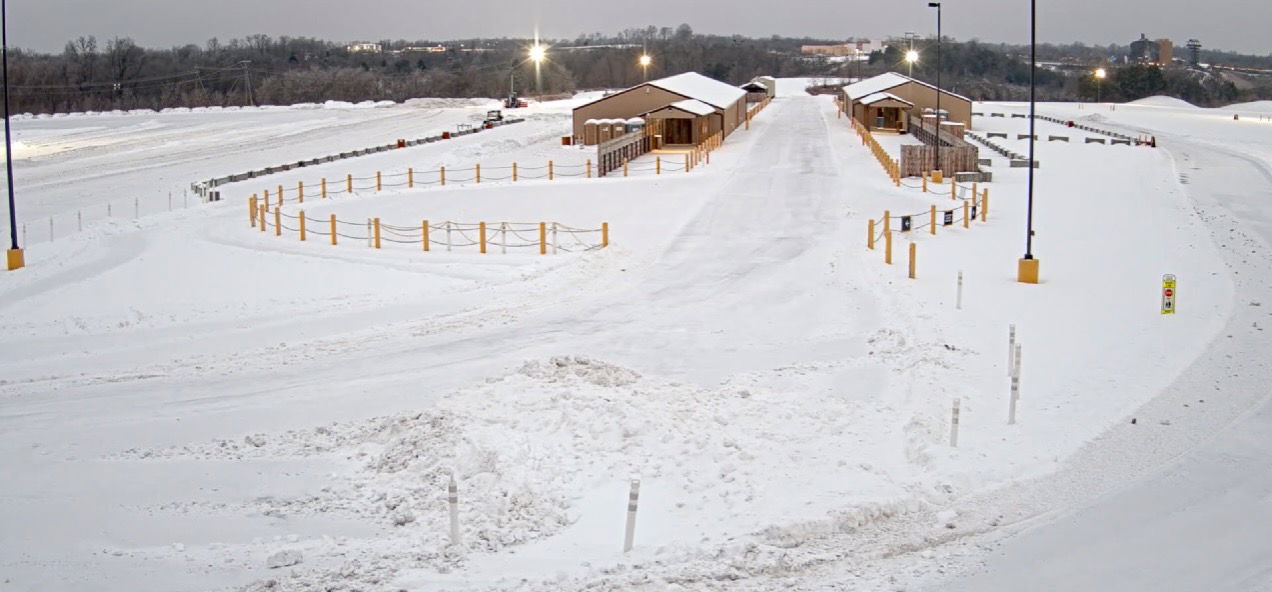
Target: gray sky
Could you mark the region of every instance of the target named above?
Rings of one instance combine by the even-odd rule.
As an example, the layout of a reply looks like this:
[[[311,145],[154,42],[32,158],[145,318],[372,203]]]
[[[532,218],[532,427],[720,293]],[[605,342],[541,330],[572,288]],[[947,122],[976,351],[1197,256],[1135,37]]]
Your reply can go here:
[[[307,36],[339,41],[391,39],[447,39],[483,36],[529,37],[537,23],[545,36],[571,38],[586,32],[610,32],[642,25],[674,26],[686,21],[698,32],[838,38],[895,36],[911,30],[925,35],[934,33],[934,10],[926,8],[927,0],[645,0],[629,3],[604,0],[348,0],[8,0],[10,42],[18,47],[57,52],[74,36],[96,35],[100,41],[113,36],[131,37],[143,46],[160,47],[204,42],[213,36],[225,40],[260,32],[272,36]],[[1047,42],[1128,43],[1142,32],[1154,38],[1170,38],[1181,44],[1193,36],[1209,47],[1266,55],[1272,52],[1272,38],[1267,31],[1272,19],[1272,2],[1256,0],[1039,0],[1039,40]],[[986,41],[1025,42],[1028,38],[1028,2],[1024,0],[945,0],[945,34],[961,39],[979,38]]]

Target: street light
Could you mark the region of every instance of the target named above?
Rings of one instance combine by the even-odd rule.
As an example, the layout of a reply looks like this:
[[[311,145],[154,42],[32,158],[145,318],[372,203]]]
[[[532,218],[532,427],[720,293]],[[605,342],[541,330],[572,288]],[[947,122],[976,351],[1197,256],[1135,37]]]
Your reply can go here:
[[[1033,213],[1034,176],[1036,164],[1035,155],[1035,140],[1036,78],[1037,65],[1036,44],[1037,23],[1036,18],[1036,0],[1031,0],[1031,61],[1030,80],[1029,151],[1027,195],[1027,224],[1026,251],[1022,259],[1018,263],[1018,283],[1038,284],[1039,278],[1039,261],[1033,257],[1032,248],[1033,231],[1032,227]]]
[[[644,80],[647,81],[648,79],[648,68],[652,62],[652,58],[648,54],[644,54],[640,56],[638,61],[643,70]]]
[[[534,44],[528,50],[528,59],[533,62],[535,67],[536,91],[542,97],[541,70],[541,65],[547,58],[547,46],[541,44],[536,33]]]
[[[936,69],[937,73],[936,82],[937,91],[936,106],[935,153],[935,165],[937,170],[941,170],[944,173],[940,158],[940,149],[941,145],[940,130],[942,120],[941,113],[941,36],[942,38],[941,25],[942,6],[941,2],[929,2],[928,7],[937,8],[937,58]]]
[[[909,68],[909,72],[908,75],[912,77],[913,73],[913,68],[914,64],[918,62],[920,56],[918,51],[912,49],[907,51],[905,55],[905,60],[908,64]]]
[[[1106,70],[1103,68],[1097,68],[1093,74],[1096,80],[1097,88],[1097,104],[1100,103],[1101,85],[1102,81],[1106,78],[1107,74]]]
[[[0,0],[0,47],[3,53],[3,91],[5,142],[9,219],[11,231],[11,247],[7,252],[6,258],[8,270],[12,271],[24,267],[24,262],[23,250],[19,248],[16,220],[14,192],[14,180],[13,175],[10,118],[9,87],[7,73],[7,2]]]

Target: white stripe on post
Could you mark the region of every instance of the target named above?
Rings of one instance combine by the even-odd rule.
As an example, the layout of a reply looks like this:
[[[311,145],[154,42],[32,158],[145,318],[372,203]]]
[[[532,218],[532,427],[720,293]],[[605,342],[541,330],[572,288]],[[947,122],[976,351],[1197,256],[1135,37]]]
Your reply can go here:
[[[961,310],[962,306],[963,289],[964,281],[963,273],[961,270],[958,272],[957,285],[956,309]]]
[[[623,551],[628,552],[633,548],[635,524],[638,503],[640,483],[639,479],[632,479],[630,483],[630,491]]]
[[[448,499],[450,526],[450,537],[452,546],[460,544],[460,537],[458,515],[458,507],[457,484],[453,474],[452,473],[448,485]]]
[[[1016,325],[1011,323],[1009,331],[1009,338],[1008,359],[1007,370],[1009,377],[1014,373],[1015,363]]]
[[[951,447],[958,447],[958,436],[960,420],[960,412],[961,400],[956,398],[953,402],[952,411],[950,443]]]

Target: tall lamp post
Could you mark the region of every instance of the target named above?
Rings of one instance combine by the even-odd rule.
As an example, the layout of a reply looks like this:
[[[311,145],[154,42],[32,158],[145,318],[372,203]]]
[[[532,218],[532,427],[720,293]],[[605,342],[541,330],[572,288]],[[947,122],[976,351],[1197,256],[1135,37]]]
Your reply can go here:
[[[908,64],[909,70],[908,76],[912,77],[913,73],[913,67],[915,63],[919,61],[919,53],[915,50],[911,49],[907,51],[905,56],[905,60]]]
[[[1022,259],[1018,263],[1018,283],[1038,284],[1039,278],[1039,262],[1034,257],[1032,251],[1032,240],[1034,233],[1032,227],[1033,213],[1034,180],[1036,164],[1035,156],[1036,96],[1036,75],[1037,67],[1036,44],[1036,0],[1031,0],[1031,62],[1030,79],[1029,146],[1028,178],[1027,189],[1027,224],[1026,251]]]
[[[937,73],[936,80],[937,91],[936,104],[936,123],[934,136],[935,152],[935,168],[945,174],[941,165],[940,152],[941,144],[940,131],[942,119],[941,114],[941,97],[942,93],[941,84],[941,24],[942,6],[941,2],[929,2],[928,6],[937,9],[937,58],[936,69]]]
[[[9,88],[7,72],[7,4],[6,0],[0,0],[0,46],[3,52],[3,90],[6,167],[11,246],[6,255],[7,269],[11,271],[24,267],[24,257],[22,249],[19,247],[16,220],[12,158],[12,147],[10,120]]]
[[[1097,104],[1100,103],[1101,97],[1101,89],[1102,81],[1107,77],[1107,71],[1103,68],[1098,68],[1094,71],[1093,75],[1096,80],[1097,90]]]

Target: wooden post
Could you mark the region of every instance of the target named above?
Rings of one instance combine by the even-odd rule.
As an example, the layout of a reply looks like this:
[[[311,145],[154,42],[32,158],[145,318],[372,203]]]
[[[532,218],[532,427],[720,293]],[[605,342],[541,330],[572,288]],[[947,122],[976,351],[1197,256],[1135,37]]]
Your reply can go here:
[[[425,253],[430,251],[429,221],[426,219],[422,221],[421,229],[422,231],[422,249]]]
[[[963,224],[964,228],[969,228],[969,202],[963,201]]]
[[[885,210],[883,220],[883,232],[890,232],[890,210]]]
[[[337,245],[337,218],[335,214],[330,214],[330,238],[332,246]]]
[[[487,250],[486,222],[479,222],[479,228],[480,253],[486,254]]]
[[[890,230],[884,230],[885,246],[885,264],[892,265],[892,235]]]
[[[380,219],[377,217],[373,219],[374,237],[374,249],[381,249],[381,230]]]
[[[259,205],[259,228],[261,232],[265,232],[267,224],[266,219],[266,215],[268,207],[267,202]]]
[[[951,179],[951,193],[950,197],[952,201],[957,199],[957,182]]]
[[[304,197],[304,181],[298,181],[298,203],[303,203]]]
[[[346,193],[353,193],[353,183],[351,174],[347,174],[346,179]]]
[[[254,193],[248,200],[249,210],[249,216],[251,227],[255,229],[257,220],[257,197]]]
[[[275,232],[276,236],[281,236],[281,208],[277,208],[274,210],[275,216],[275,221],[274,219],[275,228]]]
[[[408,189],[413,188],[414,182],[413,167],[408,167]]]
[[[279,206],[282,206],[284,202],[284,196],[283,187],[280,183],[277,188],[278,190],[278,202]]]
[[[609,229],[608,222],[603,222],[602,227],[602,248],[609,247]]]
[[[921,173],[922,181],[922,191],[927,194],[928,188],[927,177],[926,173]]]
[[[539,227],[539,248],[541,256],[546,254],[546,222],[540,222]]]
[[[516,162],[512,162],[512,179],[514,182],[518,181],[518,167]]]
[[[266,188],[263,192],[263,201],[264,205],[268,207],[270,203],[270,191]]]
[[[548,177],[549,181],[554,180],[554,163],[551,159],[548,162]]]
[[[982,205],[981,214],[982,222],[987,221],[987,216],[989,208],[989,190],[988,188],[982,191]]]
[[[376,191],[379,192],[382,190],[382,181],[381,172],[377,170],[376,175]]]
[[[685,172],[689,172],[691,168],[690,163],[690,154],[686,152],[685,156],[684,161]]]
[[[478,162],[475,166],[475,179],[477,184],[481,184],[481,168]]]
[[[306,220],[304,211],[300,209],[298,218],[299,224],[299,240],[303,242],[306,241]]]
[[[321,180],[321,193],[322,199],[327,199],[327,182],[324,176]]]
[[[917,243],[911,242],[909,246],[909,279],[916,279],[916,253]]]
[[[628,160],[625,159],[623,162],[623,175],[624,177],[628,177],[629,173]]]
[[[930,205],[930,235],[936,235],[937,231],[937,216],[936,209],[935,205]]]
[[[440,166],[440,186],[446,186],[446,181],[445,166]]]
[[[590,159],[587,159],[586,164],[586,178],[591,178],[592,174],[591,172],[592,170],[592,164]]]
[[[875,240],[874,236],[875,234],[875,222],[872,217],[868,222],[868,239],[867,241],[868,249],[874,250],[874,246]]]
[[[656,175],[660,175],[661,173],[661,156],[656,156]]]

